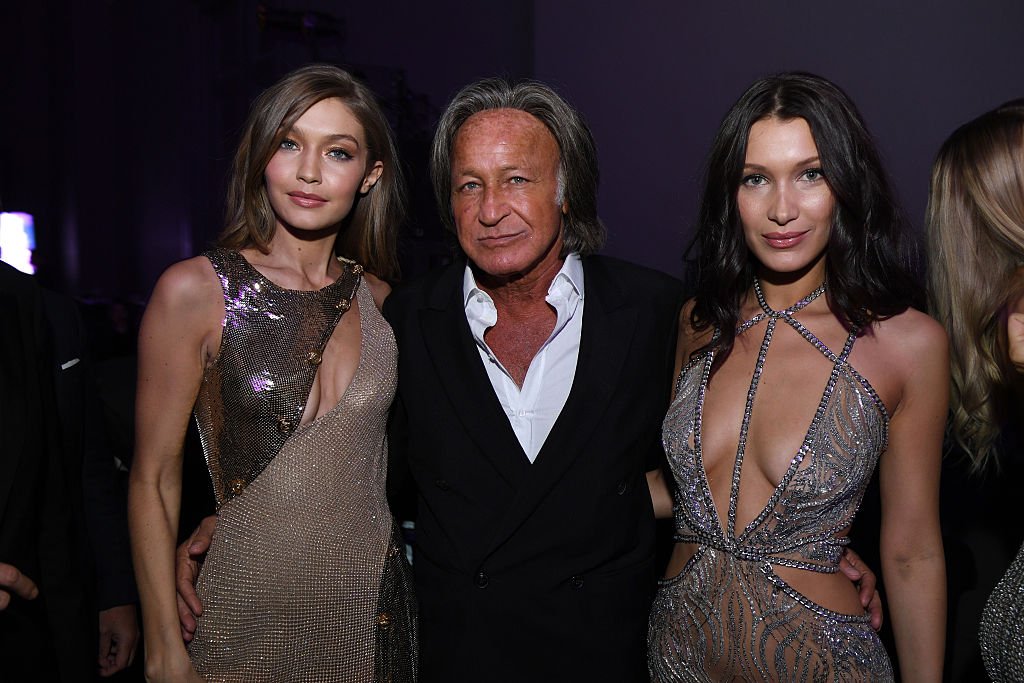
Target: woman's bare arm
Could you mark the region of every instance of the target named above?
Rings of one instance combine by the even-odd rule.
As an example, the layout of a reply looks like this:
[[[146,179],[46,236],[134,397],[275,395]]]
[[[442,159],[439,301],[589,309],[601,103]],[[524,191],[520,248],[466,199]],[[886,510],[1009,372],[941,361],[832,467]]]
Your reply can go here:
[[[941,447],[948,406],[949,364],[946,336],[939,324],[917,311],[908,312],[882,324],[888,327],[886,349],[893,349],[905,375],[899,400],[890,421],[888,447],[881,460],[880,481],[882,504],[881,548],[883,569],[902,678],[906,681],[941,681],[945,633],[945,615],[946,603],[945,568],[938,509]]]
[[[205,365],[218,343],[223,309],[219,284],[208,260],[199,257],[173,265],[159,279],[142,321],[139,343],[139,366],[136,402],[136,442],[129,487],[129,520],[134,564],[142,606],[146,649],[146,676],[149,681],[199,680],[192,670],[181,638],[175,598],[174,553],[180,507],[182,450],[187,424],[201,383]]]

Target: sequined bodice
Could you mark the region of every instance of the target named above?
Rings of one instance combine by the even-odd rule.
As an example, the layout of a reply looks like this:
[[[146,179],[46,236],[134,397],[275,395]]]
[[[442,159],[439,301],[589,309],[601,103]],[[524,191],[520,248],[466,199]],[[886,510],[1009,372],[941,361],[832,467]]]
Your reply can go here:
[[[837,535],[851,524],[887,439],[888,416],[885,407],[868,382],[847,361],[857,335],[852,330],[838,356],[793,316],[823,291],[819,290],[785,311],[772,311],[757,289],[763,312],[738,327],[738,335],[753,334],[764,323],[764,334],[747,395],[730,492],[728,518],[721,521],[713,502],[702,460],[701,423],[705,395],[714,358],[713,351],[692,359],[678,377],[675,397],[663,425],[664,445],[677,486],[675,510],[676,540],[711,547],[740,559],[754,561],[773,580],[770,563],[822,572],[836,572],[846,538]],[[751,415],[768,348],[779,325],[788,325],[832,363],[831,373],[802,443],[761,513],[742,529],[735,528],[740,476]]]
[[[342,260],[343,274],[332,284],[315,292],[282,289],[263,276],[235,250],[217,249],[204,254],[211,262],[223,289],[225,310],[220,351],[205,372],[194,412],[214,488],[218,507],[244,489],[266,467],[299,425],[322,354],[339,319],[349,309],[363,270],[358,264]]]

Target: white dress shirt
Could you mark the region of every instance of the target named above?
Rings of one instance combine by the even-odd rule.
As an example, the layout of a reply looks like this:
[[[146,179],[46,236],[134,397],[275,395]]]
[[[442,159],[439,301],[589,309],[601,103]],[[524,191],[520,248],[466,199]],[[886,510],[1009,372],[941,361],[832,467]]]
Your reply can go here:
[[[553,331],[531,362],[521,390],[484,340],[484,333],[497,322],[497,311],[491,297],[477,286],[471,268],[467,265],[464,277],[465,312],[482,361],[496,395],[529,461],[534,462],[564,405],[573,383],[580,346],[584,300],[583,268],[578,254],[569,254],[549,287],[546,301],[556,310],[557,318]]]

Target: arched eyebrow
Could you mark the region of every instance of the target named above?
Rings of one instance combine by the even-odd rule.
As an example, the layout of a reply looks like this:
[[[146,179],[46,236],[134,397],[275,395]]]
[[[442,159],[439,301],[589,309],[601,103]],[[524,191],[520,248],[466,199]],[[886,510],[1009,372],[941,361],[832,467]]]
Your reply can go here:
[[[344,141],[350,142],[358,148],[360,144],[359,140],[353,135],[345,133],[335,133],[325,136],[325,141],[329,143],[334,143]],[[308,137],[309,133],[303,131],[301,127],[294,125],[283,135],[294,135],[298,137]]]
[[[793,166],[797,167],[801,167],[821,164],[820,156],[816,155],[814,156],[794,163]],[[766,169],[767,167],[762,165],[751,163],[744,163],[744,169],[756,170],[761,171]]]

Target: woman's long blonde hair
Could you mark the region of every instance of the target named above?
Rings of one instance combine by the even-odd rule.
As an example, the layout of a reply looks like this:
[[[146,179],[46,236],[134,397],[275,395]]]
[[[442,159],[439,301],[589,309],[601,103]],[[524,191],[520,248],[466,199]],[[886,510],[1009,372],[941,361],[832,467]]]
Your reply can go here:
[[[972,470],[980,471],[993,460],[1001,421],[1012,407],[1009,391],[1016,374],[1009,364],[1006,334],[1007,305],[1019,292],[1018,270],[1024,263],[1024,100],[1015,100],[958,128],[942,146],[932,169],[930,193],[926,219],[929,261],[929,296],[931,311],[945,327],[951,340],[951,434],[972,460]]]

